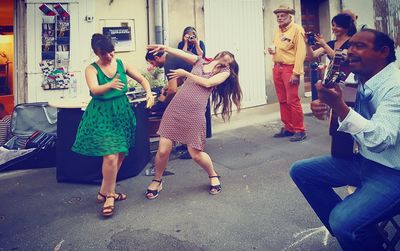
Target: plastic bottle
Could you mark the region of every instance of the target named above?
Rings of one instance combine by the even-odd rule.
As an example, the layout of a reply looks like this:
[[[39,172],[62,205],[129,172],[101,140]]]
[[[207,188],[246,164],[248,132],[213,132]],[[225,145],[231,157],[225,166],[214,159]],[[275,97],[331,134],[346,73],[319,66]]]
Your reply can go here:
[[[70,98],[76,98],[77,96],[77,81],[74,75],[75,74],[71,74],[69,90],[69,94]]]

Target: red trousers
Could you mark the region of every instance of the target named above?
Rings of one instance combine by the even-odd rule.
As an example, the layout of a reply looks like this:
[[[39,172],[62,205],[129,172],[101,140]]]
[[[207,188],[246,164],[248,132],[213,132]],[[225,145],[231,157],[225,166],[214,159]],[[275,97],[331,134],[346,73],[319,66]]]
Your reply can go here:
[[[273,73],[273,78],[277,96],[280,104],[280,111],[281,119],[284,125],[285,130],[292,132],[305,132],[304,117],[298,93],[299,84],[292,85],[290,81],[293,71],[293,65],[274,64]]]

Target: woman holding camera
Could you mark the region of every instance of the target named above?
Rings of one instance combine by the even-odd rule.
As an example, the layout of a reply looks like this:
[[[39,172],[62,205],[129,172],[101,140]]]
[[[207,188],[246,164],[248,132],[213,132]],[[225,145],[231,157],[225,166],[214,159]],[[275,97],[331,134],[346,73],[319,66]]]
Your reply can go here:
[[[307,45],[307,57],[311,58],[315,58],[320,56],[326,54],[331,61],[334,58],[336,49],[349,49],[349,38],[357,32],[353,17],[346,13],[342,13],[333,17],[332,22],[332,30],[336,38],[337,39],[326,42],[321,35],[315,35],[308,38]],[[347,157],[352,155],[353,143],[352,135],[336,130],[339,126],[338,122],[337,115],[333,110],[330,118],[329,133],[332,138],[331,143],[331,155],[335,157]],[[309,40],[314,38],[317,44],[319,44],[321,47],[313,51],[311,48]],[[349,67],[342,63],[339,69],[347,75],[350,73]],[[319,100],[315,100],[311,105],[321,107],[321,109],[326,109],[326,104],[321,103]],[[351,106],[354,104],[346,103]]]
[[[200,56],[204,58],[206,50],[205,49],[205,45],[203,41],[199,41],[197,37],[197,32],[195,28],[189,26],[184,29],[182,37],[182,41],[178,43],[178,49]]]
[[[349,14],[342,13],[333,17],[331,22],[332,26],[332,31],[336,39],[331,41],[327,42],[323,39],[322,35],[318,34],[308,33],[306,39],[307,37],[307,58],[316,58],[325,54],[331,59],[335,56],[335,49],[348,49],[349,47],[348,41],[357,31],[353,19]],[[316,43],[322,47],[314,50],[310,46]]]

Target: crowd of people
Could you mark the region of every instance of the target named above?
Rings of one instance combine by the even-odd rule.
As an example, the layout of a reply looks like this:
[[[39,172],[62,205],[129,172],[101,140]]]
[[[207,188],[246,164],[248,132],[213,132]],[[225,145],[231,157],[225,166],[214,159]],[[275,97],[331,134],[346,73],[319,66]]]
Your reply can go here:
[[[335,39],[327,42],[323,36],[318,33],[307,36],[303,27],[293,22],[295,9],[282,5],[274,11],[278,25],[273,37],[273,44],[267,49],[273,60],[273,80],[280,107],[280,114],[283,127],[272,137],[289,138],[290,143],[306,140],[307,136],[303,113],[298,92],[301,77],[304,73],[304,62],[306,58],[318,58],[325,55],[332,60],[337,49],[347,50],[347,63],[340,67],[342,71],[354,74],[357,85],[357,96],[353,106],[344,100],[340,83],[332,87],[326,87],[321,80],[317,83],[318,99],[311,102],[312,114],[319,119],[324,119],[327,112],[332,111],[331,135],[350,135],[357,147],[350,155],[340,156],[332,154],[297,161],[291,166],[290,176],[319,218],[332,235],[336,237],[343,250],[383,250],[381,238],[375,226],[378,222],[399,213],[400,206],[400,71],[396,65],[395,43],[389,36],[379,31],[363,27],[357,31],[357,16],[349,10],[332,17],[331,24]],[[83,155],[103,157],[102,168],[103,179],[96,200],[102,204],[101,214],[107,218],[115,213],[115,202],[126,200],[128,195],[116,191],[116,178],[122,163],[130,148],[134,147],[134,139],[136,123],[135,115],[125,94],[128,90],[126,77],[131,77],[139,83],[145,91],[148,108],[162,116],[158,133],[160,137],[158,149],[155,159],[155,174],[145,193],[147,199],[156,199],[162,190],[163,178],[172,149],[176,143],[182,144],[182,151],[205,171],[208,177],[210,195],[216,195],[222,191],[221,181],[210,157],[204,150],[207,136],[211,134],[211,106],[215,113],[220,113],[224,120],[229,120],[234,106],[240,111],[242,95],[239,79],[239,65],[232,53],[228,51],[221,51],[212,58],[207,58],[205,43],[198,39],[195,27],[186,27],[183,32],[181,40],[176,48],[158,44],[148,45],[145,60],[153,66],[163,67],[168,82],[158,97],[154,97],[149,83],[138,70],[116,56],[114,46],[110,38],[97,33],[92,36],[91,46],[98,59],[86,68],[85,77],[92,97],[81,120],[72,150]],[[356,187],[355,192],[343,199],[333,189],[347,185]],[[309,36],[316,44],[308,42]],[[2,114],[3,120],[10,119]]]

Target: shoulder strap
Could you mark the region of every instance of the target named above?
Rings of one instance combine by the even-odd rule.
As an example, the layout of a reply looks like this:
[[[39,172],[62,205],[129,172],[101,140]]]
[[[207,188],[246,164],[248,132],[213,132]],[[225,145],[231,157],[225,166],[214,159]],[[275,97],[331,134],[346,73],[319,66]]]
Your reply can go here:
[[[124,73],[126,72],[123,64],[122,60],[117,58],[116,60],[117,64],[117,71],[120,73]]]

